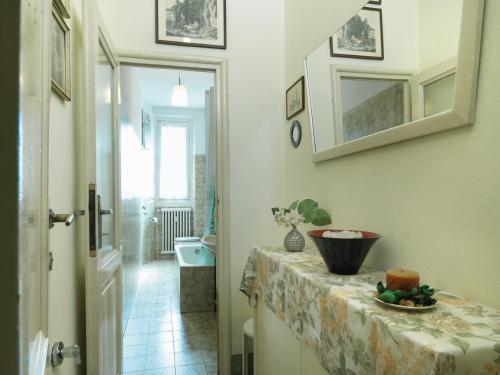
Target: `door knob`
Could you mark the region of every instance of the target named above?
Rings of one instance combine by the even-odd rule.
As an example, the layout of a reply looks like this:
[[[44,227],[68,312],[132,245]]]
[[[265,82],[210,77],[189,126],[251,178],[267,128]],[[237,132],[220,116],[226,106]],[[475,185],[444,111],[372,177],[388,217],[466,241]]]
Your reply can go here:
[[[65,358],[74,358],[76,364],[81,364],[80,349],[78,345],[74,345],[70,347],[64,347],[64,342],[57,342],[52,346],[51,360],[53,367],[60,366],[63,362]]]
[[[56,222],[57,223],[64,223],[67,227],[71,226],[74,221],[76,215],[72,214],[56,214],[51,208],[49,211],[49,228],[53,228]]]

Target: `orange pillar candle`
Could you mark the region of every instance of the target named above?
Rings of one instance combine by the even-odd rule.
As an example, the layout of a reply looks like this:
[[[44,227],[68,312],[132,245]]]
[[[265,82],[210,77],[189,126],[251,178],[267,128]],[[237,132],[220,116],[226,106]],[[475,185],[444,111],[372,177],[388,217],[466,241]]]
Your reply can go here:
[[[387,288],[394,291],[398,290],[409,291],[413,288],[419,288],[419,273],[417,272],[398,268],[396,269],[391,269],[386,272],[386,278]]]

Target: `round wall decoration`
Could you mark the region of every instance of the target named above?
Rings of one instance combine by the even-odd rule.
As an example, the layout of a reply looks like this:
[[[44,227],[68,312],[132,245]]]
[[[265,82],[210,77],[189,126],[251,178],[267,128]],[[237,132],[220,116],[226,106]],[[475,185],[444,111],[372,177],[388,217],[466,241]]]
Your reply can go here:
[[[296,120],[292,122],[290,130],[290,138],[292,145],[296,148],[300,145],[302,136],[302,132],[301,125],[299,121]]]

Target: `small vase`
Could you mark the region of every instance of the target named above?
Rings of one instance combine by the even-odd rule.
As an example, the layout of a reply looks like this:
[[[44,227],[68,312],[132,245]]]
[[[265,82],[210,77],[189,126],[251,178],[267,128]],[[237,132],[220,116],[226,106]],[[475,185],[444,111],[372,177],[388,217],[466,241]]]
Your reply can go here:
[[[284,241],[284,245],[287,251],[292,252],[302,252],[305,246],[305,240],[303,236],[297,229],[295,225],[293,225],[291,230],[285,237]]]

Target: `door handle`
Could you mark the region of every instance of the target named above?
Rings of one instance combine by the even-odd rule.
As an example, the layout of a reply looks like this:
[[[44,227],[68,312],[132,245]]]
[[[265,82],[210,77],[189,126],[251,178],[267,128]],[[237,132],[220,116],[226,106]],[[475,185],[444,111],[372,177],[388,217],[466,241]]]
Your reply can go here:
[[[49,211],[49,228],[53,228],[55,225],[55,223],[63,223],[68,227],[72,225],[76,217],[85,215],[85,211],[83,210],[75,210],[75,212],[71,214],[56,214],[51,208]]]
[[[72,225],[76,216],[73,214],[56,214],[51,208],[49,211],[49,228],[53,228],[55,225],[55,223],[63,223],[68,227]]]

